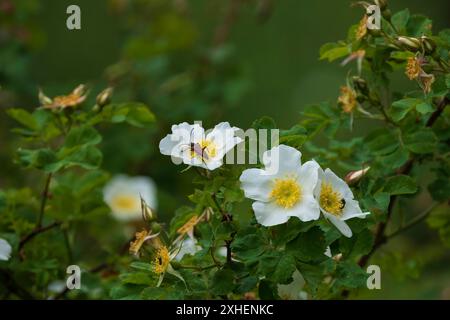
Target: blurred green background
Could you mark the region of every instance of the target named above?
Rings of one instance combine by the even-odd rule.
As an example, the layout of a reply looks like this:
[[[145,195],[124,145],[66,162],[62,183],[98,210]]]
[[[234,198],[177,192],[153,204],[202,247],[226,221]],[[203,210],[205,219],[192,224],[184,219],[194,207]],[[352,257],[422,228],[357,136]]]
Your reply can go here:
[[[94,93],[109,85],[116,87],[114,100],[133,99],[148,103],[158,118],[158,127],[142,130],[123,128],[105,129],[104,167],[112,172],[150,175],[158,183],[161,211],[170,212],[183,202],[191,189],[191,175],[179,176],[178,170],[159,155],[156,144],[169,129],[171,124],[186,121],[201,120],[210,125],[222,120],[247,129],[257,117],[272,116],[281,128],[291,127],[298,121],[303,106],[326,100],[335,101],[349,69],[317,60],[321,44],[345,38],[350,25],[358,23],[363,13],[362,7],[351,7],[351,1],[249,0],[245,1],[225,0],[62,0],[18,1],[0,0],[0,106],[1,110],[0,129],[0,187],[18,187],[30,179],[12,163],[12,154],[18,146],[10,132],[12,125],[3,112],[7,107],[25,107],[31,110],[38,106],[37,92],[40,87],[50,96],[67,93],[80,83],[87,83]],[[438,243],[438,236],[420,225],[395,241],[376,258],[390,269],[382,275],[383,290],[359,292],[359,298],[450,298],[450,255]],[[408,6],[412,13],[421,13],[432,18],[434,31],[449,27],[450,1],[394,0],[388,2],[393,13]],[[66,27],[66,7],[75,3],[81,7],[82,30],[69,31]],[[399,74],[394,77],[393,85],[396,90],[407,90],[415,85]],[[427,248],[421,245],[421,239],[427,239]],[[117,157],[117,148],[124,151]]]

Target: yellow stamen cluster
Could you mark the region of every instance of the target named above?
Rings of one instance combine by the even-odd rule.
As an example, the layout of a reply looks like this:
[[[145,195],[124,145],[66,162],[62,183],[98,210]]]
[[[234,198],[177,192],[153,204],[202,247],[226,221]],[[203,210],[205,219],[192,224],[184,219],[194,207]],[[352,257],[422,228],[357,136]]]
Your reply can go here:
[[[135,235],[135,240],[131,242],[130,241],[130,246],[129,250],[131,254],[137,255],[138,254],[140,249],[144,243],[146,238],[146,237],[151,233],[146,230],[142,230],[141,232],[137,232]]]
[[[126,210],[130,211],[134,209],[138,206],[138,203],[135,197],[130,195],[118,195],[112,199],[112,202],[113,206],[122,210]]]
[[[410,57],[409,59],[408,57],[405,73],[410,80],[414,80],[414,79],[418,78],[421,73],[422,70],[419,62],[416,57]]]
[[[356,32],[356,38],[357,40],[361,40],[367,33],[367,24],[368,18],[365,14],[364,17],[361,19]]]
[[[351,113],[354,109],[356,106],[357,102],[356,97],[356,93],[354,90],[347,86],[342,86],[340,90],[341,94],[338,98],[338,104],[339,102],[342,106],[343,111],[347,113]]]
[[[177,230],[177,233],[183,235],[188,233],[192,231],[199,221],[198,215],[195,215],[189,219],[186,223]]]
[[[157,251],[155,259],[153,265],[154,270],[153,271],[158,274],[160,274],[164,273],[169,265],[170,261],[170,257],[169,252],[166,246],[161,246]]]
[[[270,194],[270,198],[274,200],[277,205],[286,209],[292,208],[295,205],[301,200],[302,196],[302,190],[300,186],[295,179],[289,178],[287,179],[276,179],[275,184]]]
[[[320,197],[319,202],[320,200],[320,205],[325,211],[338,217],[342,217],[343,207],[342,196],[338,191],[334,191],[330,183],[322,183]]]

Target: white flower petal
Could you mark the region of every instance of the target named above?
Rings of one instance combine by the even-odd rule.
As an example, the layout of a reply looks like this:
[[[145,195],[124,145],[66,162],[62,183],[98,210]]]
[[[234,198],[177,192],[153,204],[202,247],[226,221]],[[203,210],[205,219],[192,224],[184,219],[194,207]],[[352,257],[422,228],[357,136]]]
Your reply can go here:
[[[4,239],[0,239],[0,261],[7,261],[9,260],[11,256],[12,248],[10,244],[5,240]]]
[[[252,207],[255,213],[256,220],[263,226],[272,226],[282,224],[288,221],[290,217],[286,213],[282,208],[277,206],[272,203],[265,203],[257,201],[253,203]]]
[[[320,210],[319,206],[312,193],[308,194],[303,194],[300,202],[292,208],[289,209],[279,208],[285,211],[288,216],[294,216],[298,217],[301,221],[305,222],[320,219]]]
[[[333,172],[328,168],[327,168],[324,173],[323,177],[321,178],[322,182],[326,182],[330,183],[332,187],[335,191],[339,192],[344,199],[353,199],[354,197],[352,192],[349,186]]]
[[[324,213],[325,217],[345,236],[350,238],[352,236],[352,232],[350,228],[345,221],[343,221],[333,215],[328,213]]]
[[[344,208],[343,213],[342,220],[346,220],[357,217],[360,218],[365,218],[365,216],[370,214],[370,212],[362,212],[359,206],[358,201],[350,199],[347,199]]]
[[[298,270],[295,270],[292,276],[293,280],[292,282],[286,285],[278,284],[277,287],[278,294],[282,299],[289,300],[306,300],[306,293],[302,290],[304,287],[306,282],[301,274]]]
[[[313,194],[315,188],[317,184],[318,178],[318,170],[320,166],[319,165],[316,161],[308,161],[302,165],[298,175],[298,182],[300,185],[304,193]]]
[[[241,189],[243,189],[245,196],[250,199],[266,202],[269,201],[270,193],[273,186],[273,176],[265,175],[265,171],[261,169],[252,168],[243,171],[240,177],[241,185]]]
[[[301,164],[301,152],[296,149],[289,146],[284,145],[280,145],[275,147],[268,151],[263,154],[263,162],[267,171],[271,174],[284,173],[297,173],[300,168]]]
[[[201,248],[197,243],[196,239],[187,238],[182,242],[181,247],[174,259],[179,262],[185,255],[195,255],[195,253],[201,250]]]

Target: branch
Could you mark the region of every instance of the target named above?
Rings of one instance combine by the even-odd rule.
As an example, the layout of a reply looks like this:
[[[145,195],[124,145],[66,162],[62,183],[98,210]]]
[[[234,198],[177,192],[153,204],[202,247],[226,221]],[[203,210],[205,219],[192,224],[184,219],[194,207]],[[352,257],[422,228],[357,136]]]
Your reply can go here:
[[[22,238],[19,244],[18,251],[21,252],[26,244],[30,241],[35,237],[40,234],[50,230],[61,225],[61,222],[53,222],[53,223],[45,227],[40,227],[35,229],[29,234]]]
[[[44,216],[46,203],[48,196],[50,183],[52,178],[52,173],[49,173],[46,180],[44,190],[42,194],[40,210],[38,218],[36,225],[36,229],[37,229],[41,228],[42,224],[43,216]]]
[[[358,263],[361,267],[365,266],[376,251],[379,247],[383,245],[389,239],[385,235],[385,231],[386,227],[389,222],[393,212],[396,202],[397,196],[391,196],[389,205],[388,210],[386,221],[379,224],[375,233],[374,245],[371,251],[360,259]],[[436,110],[432,114],[426,123],[426,127],[431,127],[436,121],[449,103],[449,99],[445,97],[439,103]],[[409,174],[412,168],[416,158],[411,157],[404,166],[397,171],[397,175],[404,174]],[[419,219],[421,220],[413,223],[418,223],[424,219]]]
[[[229,6],[225,15],[223,23],[217,27],[215,32],[214,39],[213,43],[215,47],[218,47],[225,43],[229,36],[230,31],[232,26],[236,20],[241,3],[241,0],[230,0]]]

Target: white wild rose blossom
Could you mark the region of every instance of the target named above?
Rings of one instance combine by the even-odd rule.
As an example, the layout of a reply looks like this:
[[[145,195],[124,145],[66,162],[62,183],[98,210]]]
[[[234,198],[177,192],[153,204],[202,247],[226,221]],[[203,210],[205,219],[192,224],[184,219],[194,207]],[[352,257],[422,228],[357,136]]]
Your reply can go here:
[[[149,177],[130,177],[123,175],[119,175],[112,178],[108,184],[103,188],[104,202],[110,207],[112,215],[119,221],[134,221],[142,218],[141,196],[145,203],[153,209],[156,209],[157,204],[156,193],[156,188],[154,183]]]
[[[319,165],[315,161],[311,161],[301,164],[301,153],[297,150],[291,147],[284,145],[279,145],[264,153],[263,158],[265,169],[258,169],[254,168],[245,170],[240,177],[241,187],[244,191],[246,197],[256,201],[252,205],[257,221],[264,226],[272,226],[282,224],[288,221],[290,217],[296,217],[303,221],[317,220],[320,216],[320,211],[319,206],[314,197],[313,192],[317,182]],[[266,169],[268,168],[279,168],[275,171]]]
[[[284,145],[280,145],[265,153],[263,157],[264,169],[258,169],[254,168],[245,170],[240,177],[241,186],[247,198],[255,200],[252,206],[255,213],[256,221],[265,226],[272,226],[282,224],[288,221],[293,215],[303,221],[319,220],[321,211],[326,219],[330,221],[345,237],[352,237],[352,231],[345,221],[354,217],[363,218],[370,212],[362,212],[349,186],[329,169],[323,171],[315,161],[311,161],[301,164],[301,153],[294,148]],[[266,169],[270,168],[278,168],[277,172]]]
[[[190,166],[195,166],[204,168],[210,170],[214,170],[223,165],[223,159],[226,154],[238,144],[242,142],[242,138],[234,136],[236,132],[239,128],[230,126],[229,122],[223,122],[216,125],[212,131],[208,133],[198,124],[189,124],[185,122],[180,124],[172,126],[172,133],[161,140],[159,145],[160,151],[163,155],[172,156],[173,160],[181,162]]]
[[[358,201],[354,200],[353,194],[349,186],[329,169],[323,170],[319,167],[319,176],[317,185],[314,192],[316,198],[319,203],[322,212],[326,219],[330,221],[345,237],[352,237],[352,231],[345,221],[355,217],[362,218],[371,213],[361,211]]]

